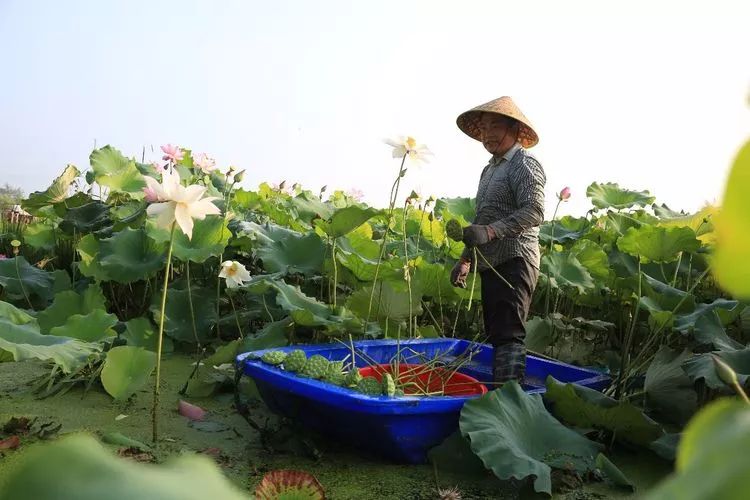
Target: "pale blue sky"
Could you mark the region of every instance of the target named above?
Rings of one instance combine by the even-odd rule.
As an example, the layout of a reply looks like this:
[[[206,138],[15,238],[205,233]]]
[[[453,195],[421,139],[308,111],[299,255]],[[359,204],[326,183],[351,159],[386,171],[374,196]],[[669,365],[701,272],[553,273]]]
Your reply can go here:
[[[148,159],[156,158],[159,145],[170,142],[211,154],[224,169],[230,164],[247,169],[246,187],[285,179],[315,190],[322,186],[363,189],[367,202],[384,205],[397,166],[382,138],[409,133],[436,153],[430,165],[408,171],[404,189],[419,188],[425,196],[473,196],[487,153],[455,127],[455,118],[461,111],[502,95],[511,95],[536,126],[542,142],[534,150],[547,171],[548,216],[554,207],[554,193],[568,184],[574,197],[560,212],[582,214],[589,206],[583,191],[591,181],[614,181],[631,188],[647,189],[675,208],[695,210],[706,201],[718,201],[730,160],[750,129],[750,114],[746,106],[749,84],[750,10],[743,1],[686,2],[518,1],[240,1],[46,1],[0,0],[0,181],[18,185],[27,192],[45,188],[68,162],[86,169],[93,144],[112,144],[130,156],[139,156],[145,144]]]

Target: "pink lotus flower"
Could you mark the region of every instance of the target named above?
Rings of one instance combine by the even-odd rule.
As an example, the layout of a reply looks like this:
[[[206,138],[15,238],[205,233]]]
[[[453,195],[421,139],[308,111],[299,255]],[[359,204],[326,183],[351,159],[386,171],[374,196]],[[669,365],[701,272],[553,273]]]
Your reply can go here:
[[[7,256],[3,254],[0,254],[0,260],[4,260],[7,259]]]
[[[561,201],[566,201],[570,198],[571,194],[571,191],[569,187],[566,187],[562,189],[562,190],[558,195],[558,199]]]
[[[205,173],[209,173],[216,168],[215,161],[214,159],[209,157],[206,153],[198,153],[194,155],[193,160],[194,166],[200,169]]]
[[[158,197],[158,194],[154,188],[148,186],[144,188],[143,187],[144,197],[145,201],[148,203],[154,203],[160,201]]]
[[[363,191],[357,188],[353,188],[346,192],[346,195],[356,200],[356,201],[360,201],[362,200],[364,195]]]
[[[184,153],[180,147],[170,144],[161,146],[161,148],[164,153],[163,160],[171,161],[175,163],[180,161],[184,158]]]

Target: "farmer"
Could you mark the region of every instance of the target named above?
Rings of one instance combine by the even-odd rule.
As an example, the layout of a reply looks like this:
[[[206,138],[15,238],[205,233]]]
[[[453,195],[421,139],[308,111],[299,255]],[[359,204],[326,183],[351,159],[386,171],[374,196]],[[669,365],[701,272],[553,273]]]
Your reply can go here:
[[[451,280],[454,286],[465,287],[472,266],[476,265],[481,277],[481,290],[485,331],[494,348],[493,367],[493,382],[502,383],[516,379],[520,384],[524,378],[526,351],[524,341],[526,320],[539,273],[540,256],[538,238],[540,225],[544,216],[544,189],[546,178],[542,165],[526,150],[538,143],[538,137],[529,121],[509,97],[502,97],[462,113],[457,119],[458,128],[470,137],[481,142],[492,157],[481,173],[476,198],[476,216],[472,224],[463,229],[463,238],[466,248],[451,273]]]

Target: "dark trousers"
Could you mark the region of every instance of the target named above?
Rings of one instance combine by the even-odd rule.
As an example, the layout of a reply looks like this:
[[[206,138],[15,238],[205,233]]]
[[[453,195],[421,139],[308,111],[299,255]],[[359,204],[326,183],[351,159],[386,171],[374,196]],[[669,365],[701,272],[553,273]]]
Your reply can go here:
[[[526,332],[525,325],[539,273],[527,260],[521,257],[515,257],[495,266],[495,270],[512,285],[512,289],[491,270],[483,271],[481,275],[483,316],[485,332],[494,348],[493,381],[499,383],[514,380],[522,382],[525,371],[525,361],[526,353],[524,341]]]

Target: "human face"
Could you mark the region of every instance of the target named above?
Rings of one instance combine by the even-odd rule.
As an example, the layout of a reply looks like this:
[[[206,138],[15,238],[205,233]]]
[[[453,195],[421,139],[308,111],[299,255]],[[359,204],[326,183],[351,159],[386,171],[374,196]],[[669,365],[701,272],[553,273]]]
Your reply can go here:
[[[493,155],[505,153],[517,140],[518,129],[514,121],[505,118],[501,116],[488,113],[483,113],[479,121],[478,126],[480,134],[480,139],[487,151]]]

